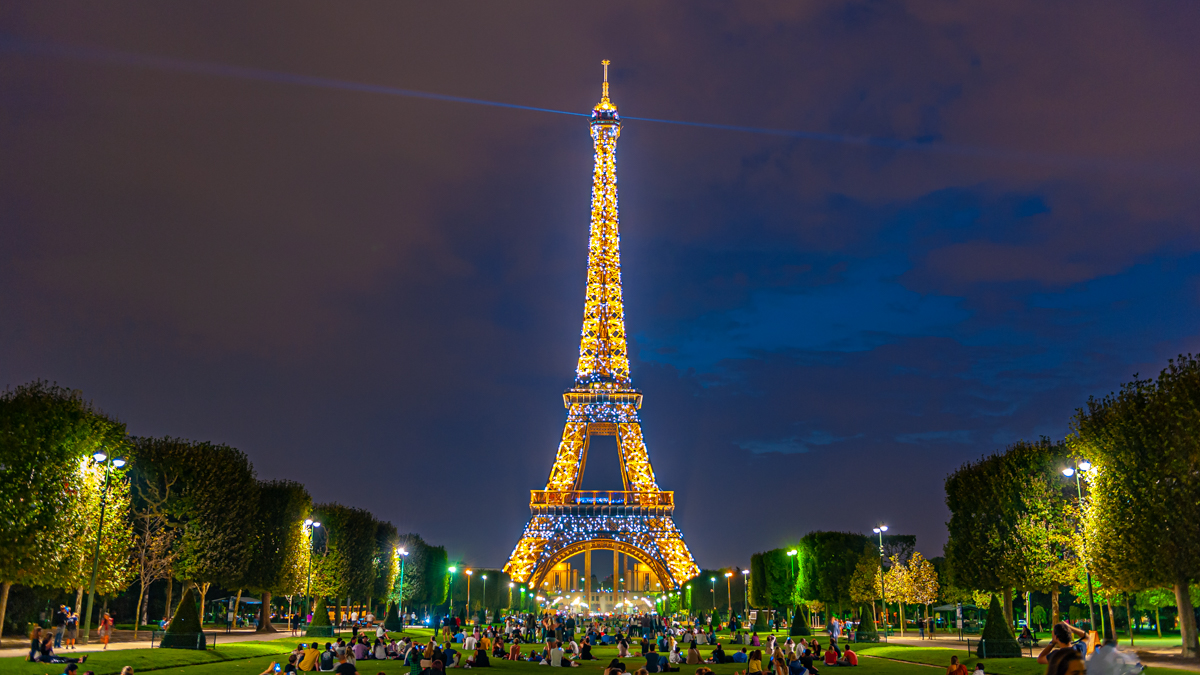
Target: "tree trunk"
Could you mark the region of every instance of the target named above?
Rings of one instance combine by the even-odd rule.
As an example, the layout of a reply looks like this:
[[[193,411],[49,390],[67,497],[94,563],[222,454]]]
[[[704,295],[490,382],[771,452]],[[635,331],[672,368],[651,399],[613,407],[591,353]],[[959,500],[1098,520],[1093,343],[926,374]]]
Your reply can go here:
[[[1050,593],[1051,597],[1051,626],[1056,625],[1060,620],[1059,588],[1056,584]]]
[[[270,617],[270,605],[272,594],[268,591],[263,591],[261,599],[262,603],[260,609],[259,626],[257,632],[262,633],[277,632],[272,625]]]
[[[1155,624],[1157,635],[1160,639],[1162,636],[1160,617],[1160,608],[1155,606]],[[0,614],[0,623],[2,623],[2,614]]]
[[[211,586],[211,582],[206,582],[202,584],[195,584],[200,594],[200,620],[201,628],[203,628],[204,619],[206,610],[206,596],[207,592]]]
[[[1014,589],[1011,587],[1007,587],[1003,590],[1004,594],[1004,600],[1002,607],[1004,614],[1010,628],[1015,625],[1013,613],[1013,595]]]
[[[169,622],[173,617],[172,609],[173,593],[173,588],[174,584],[173,577],[167,577],[168,585],[166,591],[165,617]]]
[[[1188,584],[1187,580],[1180,580],[1175,583],[1175,590],[1182,642],[1181,656],[1185,658],[1196,658],[1198,651],[1197,634],[1194,610],[1190,597]]]
[[[1117,627],[1115,622],[1115,618],[1112,606],[1111,599],[1107,599],[1104,601],[1107,606],[1108,620],[1112,639],[1115,643],[1117,639]]]
[[[144,601],[146,594],[146,588],[143,582],[141,583],[139,589],[139,594],[134,619],[133,640],[136,641],[138,637],[138,632],[143,620],[142,616]]]
[[[0,586],[0,636],[2,636],[3,628],[6,615],[8,597],[12,582],[5,581]]]
[[[906,615],[905,614],[903,601],[899,601],[898,606],[899,612],[898,617],[900,625],[900,634],[903,639],[906,620],[905,622]]]
[[[242,589],[240,587],[237,592],[236,597],[235,603],[233,607],[234,618],[232,627],[236,628],[237,619],[240,614],[240,601],[242,593]]]
[[[1026,627],[1032,631],[1031,606],[1031,591],[1025,591],[1025,615]]]
[[[1134,647],[1134,621],[1130,605],[1129,594],[1125,593],[1125,606],[1127,617],[1127,624],[1130,641],[1130,645]]]

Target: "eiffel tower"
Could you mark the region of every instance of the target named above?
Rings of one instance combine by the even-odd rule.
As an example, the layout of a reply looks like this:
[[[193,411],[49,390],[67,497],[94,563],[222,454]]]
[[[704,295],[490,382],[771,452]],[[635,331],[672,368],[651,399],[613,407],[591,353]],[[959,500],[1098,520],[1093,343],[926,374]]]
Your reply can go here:
[[[549,572],[559,563],[584,552],[588,594],[591,590],[591,550],[611,550],[614,555],[614,591],[619,580],[615,565],[619,553],[647,565],[663,590],[676,589],[700,571],[673,520],[674,492],[659,489],[643,439],[639,415],[643,394],[631,386],[621,286],[615,150],[621,127],[617,108],[609,99],[608,61],[604,61],[602,100],[593,108],[590,125],[595,155],[586,293],[578,363],[573,387],[563,393],[563,403],[568,412],[561,442],[545,490],[531,490],[531,518],[504,569],[515,581],[529,584],[532,591],[540,590]],[[591,491],[579,489],[592,436],[617,436],[623,490]],[[626,585],[624,590],[644,591]]]

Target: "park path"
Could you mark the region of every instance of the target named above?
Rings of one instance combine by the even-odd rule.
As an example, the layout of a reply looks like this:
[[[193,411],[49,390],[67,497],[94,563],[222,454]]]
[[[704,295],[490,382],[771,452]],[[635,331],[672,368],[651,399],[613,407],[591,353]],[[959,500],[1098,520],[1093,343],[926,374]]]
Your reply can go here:
[[[252,629],[240,629],[226,632],[222,629],[205,630],[206,635],[215,636],[217,645],[240,642],[267,641],[292,637],[290,631],[284,627],[276,633],[257,633]],[[115,651],[131,649],[145,649],[152,647],[150,639],[132,640],[133,631],[117,630],[110,641],[107,651]],[[28,654],[29,642],[28,638],[18,638],[14,636],[6,636],[0,646],[0,657],[24,656]],[[103,646],[93,630],[92,643],[88,645],[80,645],[75,650],[55,649],[56,653],[61,656],[73,657],[103,651]],[[147,635],[147,631],[139,631],[139,637]],[[304,639],[298,635],[297,641]]]
[[[1135,653],[1144,666],[1165,667],[1200,672],[1200,659],[1183,659],[1178,656],[1180,645],[1148,649],[1122,642],[1117,647],[1123,652]],[[967,641],[958,639],[957,635],[952,634],[947,636],[939,635],[933,638],[901,637],[894,635],[888,637],[888,644],[893,644],[916,647],[960,649],[965,652],[967,648]],[[1029,658],[1028,653],[1023,651],[1023,658]],[[1034,656],[1041,650],[1035,649]]]

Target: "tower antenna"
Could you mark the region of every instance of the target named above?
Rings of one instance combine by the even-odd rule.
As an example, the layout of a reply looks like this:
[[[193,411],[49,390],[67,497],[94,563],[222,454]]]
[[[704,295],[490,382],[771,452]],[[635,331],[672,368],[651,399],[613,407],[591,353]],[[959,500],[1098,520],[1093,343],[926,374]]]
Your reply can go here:
[[[602,60],[603,70],[603,86],[602,99],[609,99],[608,67],[610,64],[610,60]]]

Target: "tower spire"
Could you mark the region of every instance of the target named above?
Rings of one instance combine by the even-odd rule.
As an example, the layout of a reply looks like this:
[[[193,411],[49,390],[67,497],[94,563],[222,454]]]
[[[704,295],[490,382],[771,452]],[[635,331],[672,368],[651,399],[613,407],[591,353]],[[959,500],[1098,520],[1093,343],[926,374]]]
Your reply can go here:
[[[603,60],[602,62],[604,75],[603,76],[602,96],[602,100],[608,101],[609,97],[608,68],[610,64],[610,60]]]

